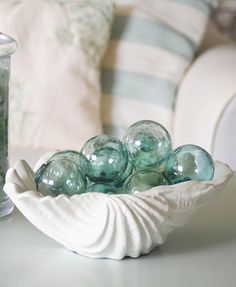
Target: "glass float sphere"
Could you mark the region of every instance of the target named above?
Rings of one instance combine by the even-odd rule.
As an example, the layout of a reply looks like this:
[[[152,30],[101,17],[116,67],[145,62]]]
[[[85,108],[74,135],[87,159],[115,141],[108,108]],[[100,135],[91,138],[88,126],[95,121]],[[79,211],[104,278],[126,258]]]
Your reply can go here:
[[[135,193],[145,191],[154,187],[162,185],[168,185],[169,183],[167,179],[162,174],[152,171],[138,171],[133,174],[128,178],[124,184],[124,190],[128,193]]]
[[[72,150],[62,150],[52,155],[48,161],[54,160],[57,159],[63,159],[67,158],[69,160],[73,161],[78,166],[82,169],[79,170],[84,174],[85,177],[85,174],[82,168],[84,161],[85,160],[83,154],[78,151]]]
[[[81,162],[81,153],[77,151],[73,150],[64,150],[60,151],[54,154],[50,157],[49,161],[52,160],[60,158],[61,159],[67,158],[77,163],[78,164],[82,163]]]
[[[128,162],[125,170],[119,179],[113,181],[112,184],[113,185],[117,187],[121,187],[124,183],[127,178],[132,174],[133,170],[133,166],[132,162],[128,160]]]
[[[35,178],[37,189],[41,194],[46,195],[54,195],[65,194],[69,195],[78,194],[85,192],[86,188],[86,178],[83,174],[79,165],[75,162],[69,159],[68,157],[58,156],[44,164],[40,167],[36,173]]]
[[[101,135],[92,138],[87,141],[83,147],[81,151],[85,159],[83,163],[83,167],[89,179],[94,182],[111,182],[121,177],[127,165],[128,158],[128,154],[125,148],[122,143],[117,139],[113,137],[105,135]]]
[[[179,147],[175,150],[173,152],[170,156],[166,163],[165,168],[165,173],[166,177],[170,180],[172,184],[192,180],[206,181],[212,179],[214,174],[214,163],[209,153],[202,148],[198,146],[187,144],[189,145],[184,145]]]
[[[108,184],[100,183],[96,183],[92,185],[91,185],[87,188],[86,192],[97,192],[109,194],[115,194],[119,193],[119,192],[118,188],[115,187]]]
[[[172,143],[171,142],[171,138],[167,130],[163,126],[156,122],[147,120],[136,122],[136,123],[129,127],[124,137],[123,141],[126,148],[133,163],[136,170],[151,170],[157,166],[161,165],[168,156],[171,150]]]

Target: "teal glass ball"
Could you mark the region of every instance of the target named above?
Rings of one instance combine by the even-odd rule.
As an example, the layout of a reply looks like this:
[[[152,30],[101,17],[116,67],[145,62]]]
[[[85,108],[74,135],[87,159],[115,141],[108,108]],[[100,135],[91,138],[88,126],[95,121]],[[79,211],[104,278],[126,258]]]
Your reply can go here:
[[[162,174],[152,171],[138,171],[133,174],[128,178],[124,184],[124,187],[123,187],[127,194],[128,193],[136,193],[148,190],[154,187],[162,185],[168,185],[169,181]]]
[[[190,145],[184,145],[179,147],[175,150],[173,152],[170,156],[165,165],[165,174],[172,184],[178,183],[191,180],[207,181],[212,179],[214,174],[214,163],[209,153],[202,148],[198,146],[188,144]]]
[[[125,170],[127,165],[128,159],[128,154],[126,150],[121,141],[113,137],[105,135],[101,135],[92,138],[88,140],[82,148],[81,152],[84,156],[83,168],[87,176],[91,181],[96,182],[111,182],[121,177]]]
[[[73,161],[78,164],[81,164],[81,153],[77,151],[73,150],[63,150],[61,151],[60,151],[54,154],[50,157],[49,162],[50,160],[61,159],[67,158],[72,161]]]
[[[112,182],[112,186],[113,185],[117,187],[122,187],[126,179],[132,174],[133,170],[133,166],[132,162],[128,160],[127,165],[123,173],[120,178],[117,179]]]
[[[144,120],[136,123],[129,127],[123,139],[124,144],[129,154],[129,156],[134,166],[136,171],[143,170],[151,170],[162,164],[169,155],[171,150],[172,145],[171,138],[167,130],[163,126],[156,122],[152,121]]]
[[[85,160],[85,159],[82,153],[78,151],[72,150],[62,150],[52,155],[48,161],[50,161],[58,159],[64,159],[66,158],[71,161],[75,163],[80,168],[81,174],[82,172],[85,178],[86,176],[86,175],[84,171],[81,167],[82,167]]]
[[[35,180],[38,192],[44,195],[51,195],[56,196],[60,194],[64,194],[71,195],[85,193],[87,184],[86,178],[83,174],[79,165],[75,162],[71,160],[66,157],[62,157],[60,156],[50,160],[45,164],[40,167],[36,173]]]
[[[108,194],[115,194],[119,193],[119,189],[111,185],[103,183],[96,183],[92,185],[91,185],[87,188],[86,192],[96,192]]]

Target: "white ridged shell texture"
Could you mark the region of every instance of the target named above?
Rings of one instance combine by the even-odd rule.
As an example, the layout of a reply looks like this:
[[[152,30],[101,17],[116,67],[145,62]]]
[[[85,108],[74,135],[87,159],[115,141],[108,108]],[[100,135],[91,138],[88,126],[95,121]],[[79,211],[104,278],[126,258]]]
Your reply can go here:
[[[176,228],[186,223],[194,212],[220,191],[232,175],[231,168],[219,162],[215,162],[216,171],[214,179],[209,182],[200,182],[192,181],[170,186],[162,186],[134,195],[111,195],[100,193],[86,193],[69,197],[62,194],[56,197],[44,196],[37,192],[34,180],[34,172],[25,161],[19,161],[14,167],[8,170],[4,190],[10,198],[27,219],[40,230],[63,245],[70,250],[94,258],[104,258],[121,259],[126,256],[137,257],[141,254],[146,254],[156,247],[164,242],[168,234]],[[40,159],[41,164],[47,160],[49,154]]]

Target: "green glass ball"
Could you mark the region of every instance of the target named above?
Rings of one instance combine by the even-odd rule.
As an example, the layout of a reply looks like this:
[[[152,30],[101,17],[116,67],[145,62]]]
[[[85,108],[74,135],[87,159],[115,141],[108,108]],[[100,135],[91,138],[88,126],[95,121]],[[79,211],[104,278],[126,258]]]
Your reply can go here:
[[[49,161],[51,160],[68,158],[68,159],[77,163],[78,164],[80,164],[81,160],[81,153],[77,151],[73,150],[63,150],[61,151],[60,151],[54,154],[50,157]]]
[[[38,170],[35,175],[35,180],[37,189],[41,194],[46,195],[51,195],[56,196],[60,194],[64,194],[71,195],[84,193],[86,189],[87,184],[86,179],[80,167],[77,163],[65,156],[59,156],[51,159],[45,164],[42,165]]]
[[[170,154],[172,144],[170,136],[168,132],[163,126],[158,123],[153,121],[143,120],[136,123],[129,127],[123,139],[124,144],[129,154],[129,156],[134,166],[136,171],[143,170],[151,170],[158,166],[160,166]]]
[[[154,187],[162,185],[168,185],[169,181],[162,174],[152,171],[143,171],[145,170],[136,172],[129,177],[124,184],[124,190],[128,193],[136,193],[148,190]]]
[[[81,174],[82,172],[85,178],[86,176],[86,175],[84,171],[81,167],[82,167],[85,160],[85,159],[82,153],[78,151],[72,150],[62,150],[52,155],[48,161],[54,160],[57,159],[64,159],[66,158],[70,160],[75,163],[76,163],[76,165],[80,167]],[[88,182],[87,183],[88,185]]]
[[[111,182],[121,177],[125,170],[127,165],[128,158],[128,154],[126,150],[121,141],[113,137],[105,135],[101,135],[92,138],[88,140],[82,148],[81,152],[84,156],[83,168],[87,176],[91,181],[96,182]]]
[[[208,152],[199,146],[193,145],[187,144],[189,145],[184,145],[179,147],[175,150],[173,152],[168,159],[165,164],[165,174],[172,184],[178,183],[191,180],[207,181],[212,179],[214,174],[214,163],[212,158]]]
[[[132,174],[133,170],[133,166],[132,162],[128,160],[127,165],[125,170],[121,176],[121,177],[113,181],[112,184],[113,185],[117,187],[122,187],[126,179]]]
[[[91,185],[87,188],[86,192],[96,192],[108,194],[115,194],[119,193],[119,189],[111,185],[103,183],[96,183],[92,185]]]

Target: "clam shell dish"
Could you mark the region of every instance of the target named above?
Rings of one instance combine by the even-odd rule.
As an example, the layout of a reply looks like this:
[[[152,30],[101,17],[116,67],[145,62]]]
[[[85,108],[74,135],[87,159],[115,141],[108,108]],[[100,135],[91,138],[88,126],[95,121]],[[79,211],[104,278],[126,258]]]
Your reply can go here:
[[[16,206],[32,224],[44,233],[70,250],[92,258],[102,258],[121,259],[127,256],[135,258],[142,254],[146,254],[158,246],[164,243],[169,233],[170,233],[190,220],[192,215],[224,189],[232,175],[231,169],[223,163],[215,162],[215,174],[213,180],[204,182],[192,181],[166,186],[159,186],[146,191],[135,194],[117,194],[87,193],[70,196],[62,194],[55,197],[41,195],[36,189],[33,169],[22,159],[8,170],[4,190]],[[46,154],[37,163],[35,169],[47,160],[51,154]]]

